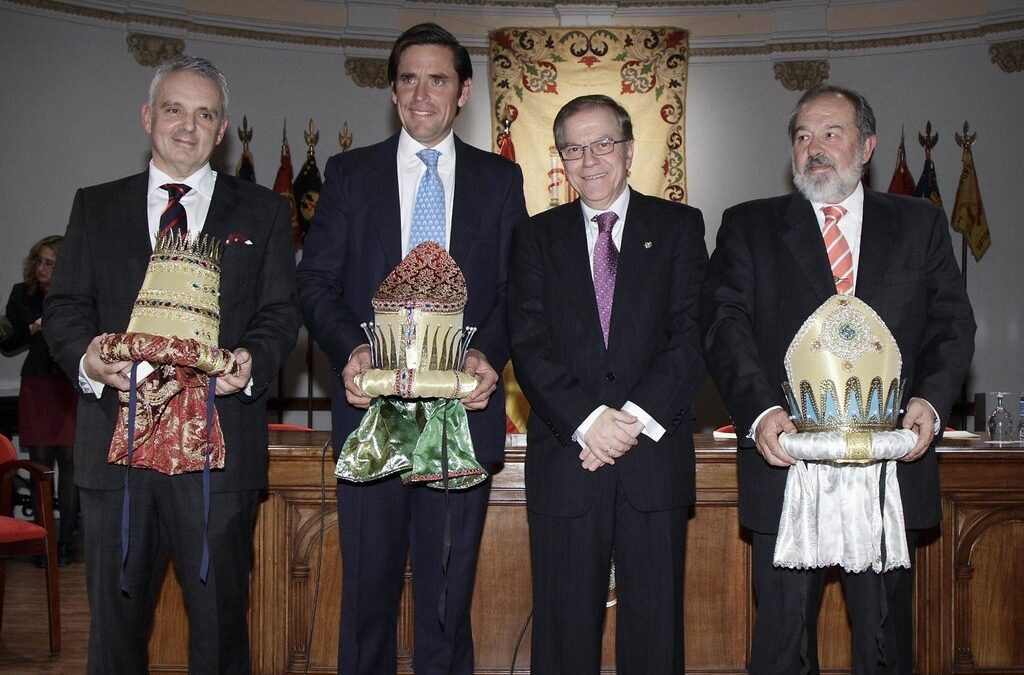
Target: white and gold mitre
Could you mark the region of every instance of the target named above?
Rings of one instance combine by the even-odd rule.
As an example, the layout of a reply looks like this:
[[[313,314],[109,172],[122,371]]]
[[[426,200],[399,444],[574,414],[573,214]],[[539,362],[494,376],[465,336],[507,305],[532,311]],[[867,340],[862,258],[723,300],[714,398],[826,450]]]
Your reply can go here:
[[[785,365],[788,381],[784,386],[795,424],[800,432],[855,432],[888,431],[895,429],[901,398],[901,378],[902,359],[898,345],[884,322],[866,303],[852,296],[833,295],[806,320],[792,341],[785,355]]]
[[[460,370],[475,328],[463,327],[463,314],[468,298],[465,278],[457,264],[445,249],[434,241],[427,241],[416,246],[386,278],[372,299],[375,323],[363,325],[371,348],[372,368],[357,376],[355,382],[368,396],[397,396],[401,398],[464,398],[476,388],[476,378]]]

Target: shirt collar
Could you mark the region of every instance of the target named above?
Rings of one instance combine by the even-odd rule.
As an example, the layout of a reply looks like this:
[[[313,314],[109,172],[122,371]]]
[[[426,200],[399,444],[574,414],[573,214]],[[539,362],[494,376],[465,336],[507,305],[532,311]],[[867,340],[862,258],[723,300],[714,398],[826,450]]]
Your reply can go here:
[[[617,214],[618,218],[616,224],[623,222],[629,203],[631,191],[628,184],[623,191],[609,207],[609,208],[597,210],[590,207],[581,199],[580,202],[582,207],[584,218],[586,223],[591,223],[594,216],[606,212],[611,211]]]
[[[862,181],[858,181],[855,189],[851,194],[838,204],[846,209],[847,213],[843,216],[849,221],[863,222],[863,214],[864,190]],[[828,203],[823,202],[811,202],[820,223],[824,221],[824,217],[820,209]],[[839,223],[844,223],[841,219]]]
[[[422,166],[422,162],[416,153],[427,147],[416,140],[403,128],[400,133],[398,148],[398,157],[401,162],[413,165]],[[449,130],[449,134],[432,148],[440,152],[439,163],[453,160],[455,155],[454,132]]]
[[[166,198],[166,191],[162,190],[161,186],[168,183],[182,183],[187,185],[194,191],[211,200],[216,182],[216,174],[208,162],[194,173],[183,180],[174,179],[158,168],[151,160],[149,164],[149,179],[147,195],[151,195],[158,190]]]

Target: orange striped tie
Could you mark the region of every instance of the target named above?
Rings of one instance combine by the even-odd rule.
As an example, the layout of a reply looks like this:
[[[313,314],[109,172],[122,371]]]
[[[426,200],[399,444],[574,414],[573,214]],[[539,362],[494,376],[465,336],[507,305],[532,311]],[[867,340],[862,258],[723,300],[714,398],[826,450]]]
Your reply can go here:
[[[825,217],[822,233],[828,255],[837,294],[849,295],[853,293],[854,281],[852,255],[846,240],[838,226],[838,220],[848,212],[844,207],[835,205],[825,205],[821,209]]]

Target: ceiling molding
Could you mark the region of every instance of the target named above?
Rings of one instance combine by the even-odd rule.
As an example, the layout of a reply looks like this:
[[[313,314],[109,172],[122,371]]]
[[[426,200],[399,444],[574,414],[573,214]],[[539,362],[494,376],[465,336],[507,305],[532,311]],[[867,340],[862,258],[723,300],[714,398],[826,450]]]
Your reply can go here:
[[[309,27],[308,32],[290,25],[284,30],[240,27],[242,20],[235,20],[233,25],[224,25],[203,19],[187,19],[128,11],[117,11],[100,7],[56,0],[0,0],[1,3],[126,25],[133,32],[151,33],[157,29],[179,38],[188,34],[223,37],[260,42],[342,50],[353,49],[368,52],[389,52],[393,39],[324,35],[323,27]],[[921,32],[882,37],[834,38],[809,41],[767,42],[764,35],[716,37],[702,36],[691,38],[691,58],[710,59],[722,57],[750,57],[805,53],[821,54],[855,50],[885,49],[979,39],[1004,33],[1024,32],[1024,18],[987,24],[969,23],[970,27],[938,30],[923,28]],[[571,5],[616,5],[621,8],[664,7],[722,8],[727,12],[729,6],[757,5],[756,11],[771,11],[771,6],[784,0],[681,0],[669,2],[630,0],[575,0]],[[505,0],[406,0],[408,5],[437,4],[480,6],[501,6]],[[474,35],[463,40],[472,55],[487,57],[486,36]],[[520,7],[555,8],[558,3],[548,0],[526,0],[512,3]],[[1014,51],[1000,48],[1001,58],[1013,58]]]
[[[1004,72],[1011,73],[1024,71],[1024,40],[1018,40],[993,44],[989,50],[991,57],[991,61],[1000,67]]]

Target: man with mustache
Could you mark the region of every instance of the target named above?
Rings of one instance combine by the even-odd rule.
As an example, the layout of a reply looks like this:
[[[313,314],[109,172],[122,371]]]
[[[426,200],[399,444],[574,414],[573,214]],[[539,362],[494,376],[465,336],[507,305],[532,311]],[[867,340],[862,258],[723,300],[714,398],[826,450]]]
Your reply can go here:
[[[874,192],[861,184],[862,174],[876,144],[874,112],[862,94],[841,87],[823,84],[803,94],[789,120],[795,193],[741,204],[726,210],[702,293],[702,323],[708,365],[737,429],[740,523],[751,532],[757,616],[751,649],[750,671],[753,675],[818,673],[816,626],[826,569],[793,570],[774,567],[773,560],[788,467],[796,463],[779,445],[779,433],[797,431],[787,412],[781,384],[786,378],[783,360],[787,347],[806,318],[833,293],[853,294],[871,306],[886,323],[901,349],[905,380],[902,426],[919,433],[919,441],[897,469],[912,560],[919,530],[937,525],[941,515],[934,439],[959,393],[973,354],[975,325],[972,310],[957,268],[944,213],[926,200]],[[839,572],[853,629],[853,675],[913,672],[912,569],[898,569],[883,574]],[[840,247],[831,257],[826,244]]]

